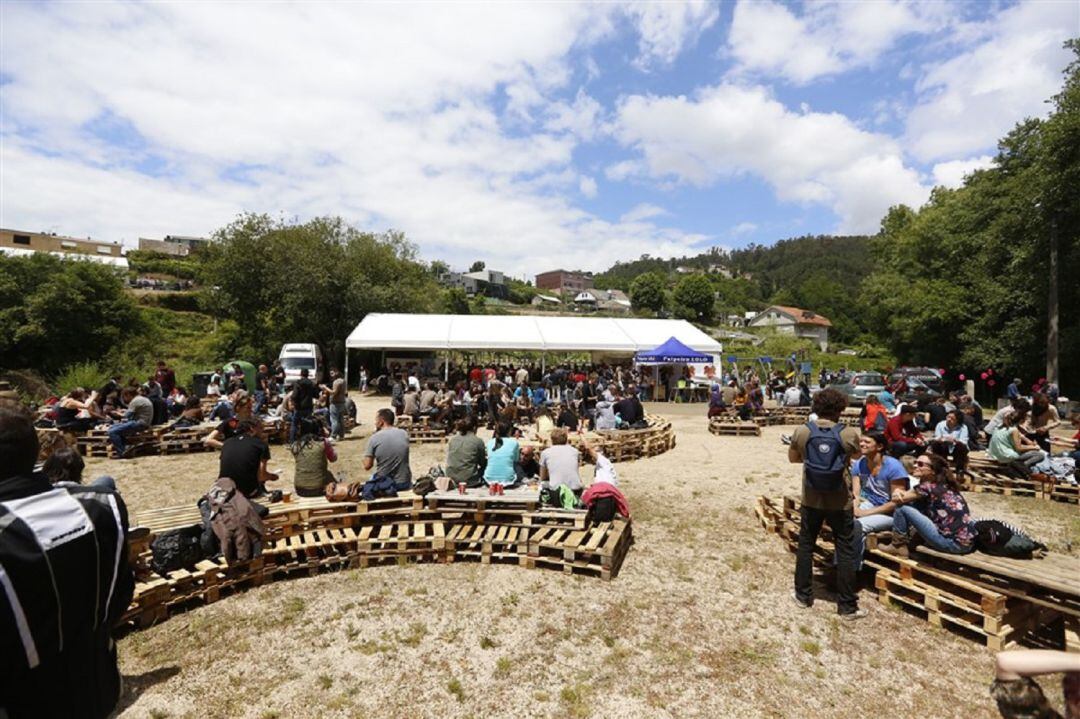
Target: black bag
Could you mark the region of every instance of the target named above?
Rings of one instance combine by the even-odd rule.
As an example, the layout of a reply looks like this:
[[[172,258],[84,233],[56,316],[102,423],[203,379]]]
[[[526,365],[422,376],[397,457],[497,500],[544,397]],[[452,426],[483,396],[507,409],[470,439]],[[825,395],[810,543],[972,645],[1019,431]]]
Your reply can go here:
[[[980,551],[995,556],[1022,559],[1030,559],[1036,553],[1046,552],[1046,546],[1028,536],[1023,530],[998,520],[977,520],[975,524],[976,532],[976,548]]]
[[[413,484],[412,489],[413,493],[420,496],[424,496],[436,490],[436,488],[434,480],[431,475],[424,475],[416,480]]]
[[[598,523],[609,522],[613,520],[615,516],[617,507],[614,497],[600,497],[593,502],[589,509],[586,519],[587,522]]]
[[[203,530],[202,523],[164,532],[156,536],[150,546],[152,554],[151,567],[159,574],[163,576],[170,572],[181,568],[192,567],[198,562],[205,558],[200,542]]]

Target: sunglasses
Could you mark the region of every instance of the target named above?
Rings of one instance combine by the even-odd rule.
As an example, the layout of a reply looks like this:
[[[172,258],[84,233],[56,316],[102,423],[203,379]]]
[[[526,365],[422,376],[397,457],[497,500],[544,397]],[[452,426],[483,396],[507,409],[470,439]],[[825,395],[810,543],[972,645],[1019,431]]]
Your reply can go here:
[[[932,462],[928,461],[923,461],[919,460],[921,461],[915,461],[913,466],[931,467],[933,466]]]

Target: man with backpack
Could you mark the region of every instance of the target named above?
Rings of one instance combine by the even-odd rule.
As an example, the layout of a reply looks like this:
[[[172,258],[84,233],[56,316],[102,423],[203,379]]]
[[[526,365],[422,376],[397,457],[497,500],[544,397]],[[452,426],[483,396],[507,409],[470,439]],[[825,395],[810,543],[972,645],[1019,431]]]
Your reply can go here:
[[[15,403],[0,401],[0,667],[0,717],[111,717],[120,697],[121,682],[111,630],[132,601],[135,580],[128,562],[128,521],[126,507],[118,494],[101,486],[51,485],[47,477],[33,471],[38,452],[37,436],[30,415]]]
[[[812,573],[814,548],[823,523],[828,523],[833,533],[837,562],[837,591],[838,612],[843,620],[855,620],[866,616],[866,610],[858,609],[856,591],[856,566],[852,540],[854,528],[852,489],[849,467],[851,458],[858,453],[859,432],[856,428],[840,426],[839,417],[848,404],[845,396],[836,389],[826,388],[814,396],[812,409],[817,418],[794,431],[789,449],[789,462],[803,464],[801,520],[798,544],[793,598],[798,607],[809,608],[813,605]]]

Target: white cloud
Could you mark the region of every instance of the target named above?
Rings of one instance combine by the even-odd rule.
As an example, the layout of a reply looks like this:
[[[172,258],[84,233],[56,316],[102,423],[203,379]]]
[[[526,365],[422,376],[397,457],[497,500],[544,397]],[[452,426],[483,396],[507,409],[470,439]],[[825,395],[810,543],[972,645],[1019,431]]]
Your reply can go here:
[[[744,221],[731,228],[729,234],[736,237],[752,233],[758,229],[758,225],[752,222],[748,222]]]
[[[827,205],[840,217],[838,232],[874,232],[886,209],[897,202],[920,206],[929,195],[915,171],[904,166],[899,145],[889,137],[861,130],[843,115],[808,112],[794,114],[760,87],[743,87],[726,84],[700,90],[694,98],[641,96],[625,97],[619,107],[615,133],[620,141],[643,155],[639,171],[653,178],[670,178],[701,186],[749,173],[767,180],[781,200]]]
[[[994,163],[994,157],[987,155],[961,160],[938,163],[932,168],[932,174],[935,184],[949,188],[956,188],[962,185],[966,177],[975,171],[992,167]]]
[[[336,213],[368,229],[403,229],[426,255],[460,263],[482,251],[489,265],[517,273],[550,263],[600,269],[629,254],[683,253],[707,237],[644,223],[608,222],[574,206],[575,190],[588,197],[597,184],[574,168],[574,147],[596,133],[603,108],[583,90],[570,102],[560,102],[572,77],[572,51],[584,51],[612,31],[616,6],[581,4],[412,5],[406,4],[68,4],[0,4],[5,73],[0,225],[34,229],[57,226],[61,231],[110,239],[147,235],[208,233],[244,210],[303,217]],[[658,26],[642,23],[649,51],[668,58],[673,46],[663,44]],[[164,176],[148,176],[133,169],[147,160],[164,166]],[[90,130],[102,117],[119,121],[106,133]]]
[[[640,203],[632,208],[621,216],[620,220],[624,223],[634,223],[653,218],[663,216],[669,214],[665,209],[656,205],[648,203]]]
[[[736,73],[746,72],[779,75],[790,82],[802,84],[857,67],[869,65],[890,48],[904,35],[938,28],[951,11],[945,4],[917,4],[888,0],[873,2],[817,2],[804,4],[801,15],[797,15],[789,6],[769,0],[741,0],[735,7],[726,50],[737,63]]]
[[[669,1],[661,2],[635,2],[625,4],[625,10],[635,23],[639,34],[639,56],[634,63],[643,70],[655,64],[671,64],[686,45],[696,42],[701,33],[713,25],[719,17],[719,5],[709,0],[687,0],[682,2]]]
[[[1060,90],[1062,71],[1070,59],[1070,53],[1061,46],[1065,40],[1080,33],[1080,4],[1073,2],[1027,2],[1006,9],[972,31],[980,39],[973,48],[929,69],[915,85],[921,99],[907,117],[906,144],[921,161],[964,157],[991,147],[1019,121],[1028,116],[1043,116],[1050,110],[1045,101]]]

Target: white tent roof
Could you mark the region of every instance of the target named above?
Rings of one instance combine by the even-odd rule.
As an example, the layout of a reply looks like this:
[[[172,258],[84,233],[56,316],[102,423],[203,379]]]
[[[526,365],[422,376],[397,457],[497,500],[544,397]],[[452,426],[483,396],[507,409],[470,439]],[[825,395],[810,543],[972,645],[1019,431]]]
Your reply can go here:
[[[697,351],[718,354],[722,351],[721,344],[684,320],[664,320],[523,315],[453,315],[372,313],[366,316],[346,340],[346,347],[369,349],[463,350],[600,351],[629,354],[657,347],[672,336]]]

